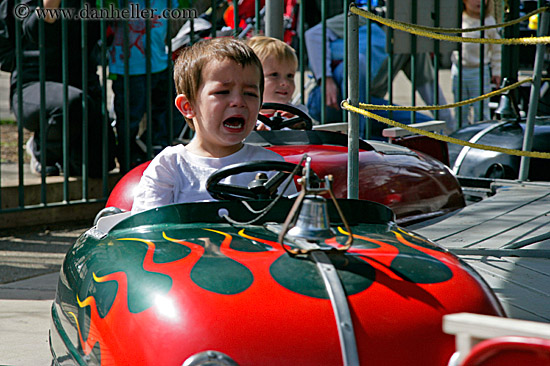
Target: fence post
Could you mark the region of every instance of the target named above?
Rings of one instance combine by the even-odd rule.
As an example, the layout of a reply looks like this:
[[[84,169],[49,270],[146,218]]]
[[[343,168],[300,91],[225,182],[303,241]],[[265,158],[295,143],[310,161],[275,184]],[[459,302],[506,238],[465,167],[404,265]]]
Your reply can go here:
[[[529,106],[525,128],[522,151],[531,151],[533,143],[533,137],[534,125],[538,108],[541,80],[542,68],[543,68],[546,45],[542,43],[536,45],[536,54],[533,73],[533,82],[530,93]],[[522,181],[527,180],[529,171],[530,158],[522,155],[521,160],[518,180]],[[548,31],[549,17],[549,13],[546,11],[541,14],[541,23],[538,32],[538,36],[546,35]]]
[[[276,38],[283,41],[283,2],[279,0],[266,0],[266,36]]]
[[[358,24],[358,15],[350,13],[348,13],[348,47],[347,47],[349,54],[347,59],[348,79],[348,103],[353,106],[358,106],[359,86],[359,76],[358,72],[359,62],[359,47]],[[358,163],[359,115],[348,110],[348,189],[347,198],[352,199],[358,199]]]

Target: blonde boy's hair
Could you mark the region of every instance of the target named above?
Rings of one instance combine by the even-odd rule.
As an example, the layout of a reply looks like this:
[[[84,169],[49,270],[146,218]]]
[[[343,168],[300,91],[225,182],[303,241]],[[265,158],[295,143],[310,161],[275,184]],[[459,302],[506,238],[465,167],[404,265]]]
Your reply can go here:
[[[264,87],[263,69],[261,62],[258,57],[250,47],[243,42],[227,37],[217,38],[202,40],[182,50],[175,61],[174,70],[174,78],[176,90],[178,94],[184,94],[191,103],[196,103],[197,93],[202,82],[202,71],[209,62],[213,60],[221,61],[227,59],[232,60],[243,67],[250,65],[257,67],[260,76],[259,80],[260,104],[261,106]],[[186,118],[187,122],[193,130],[194,128],[192,121]]]
[[[279,62],[293,62],[296,69],[298,65],[298,59],[294,49],[286,43],[278,39],[264,36],[254,36],[248,40],[247,44],[252,48],[262,62],[263,62],[270,56],[274,56]]]

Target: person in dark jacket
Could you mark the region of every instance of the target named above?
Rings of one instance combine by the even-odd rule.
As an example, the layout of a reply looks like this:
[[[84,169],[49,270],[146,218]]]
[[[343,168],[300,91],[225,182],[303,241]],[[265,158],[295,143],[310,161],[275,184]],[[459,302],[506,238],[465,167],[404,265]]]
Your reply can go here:
[[[27,4],[30,14],[22,20],[22,66],[20,75],[15,68],[11,75],[11,104],[18,123],[35,134],[27,143],[27,151],[31,156],[31,171],[42,174],[41,156],[45,151],[46,175],[58,175],[63,167],[63,135],[64,95],[62,50],[63,46],[61,20],[48,15],[44,20],[45,81],[44,86],[45,116],[45,129],[42,130],[40,122],[41,96],[39,49],[39,19],[36,11],[38,0],[23,0],[21,4]],[[83,140],[83,77],[81,39],[82,20],[68,19],[67,24],[67,83],[69,175],[76,176],[82,175]],[[102,170],[102,143],[103,119],[101,113],[101,88],[97,72],[97,48],[100,37],[100,23],[96,21],[86,21],[88,35],[87,44],[88,53],[86,57],[88,62],[85,78],[88,90],[87,104],[88,172],[91,177],[100,177]],[[44,8],[59,8],[61,0],[43,0]],[[80,0],[65,0],[65,8],[77,9],[81,7]],[[20,116],[19,106],[20,100],[15,88],[19,79],[22,83],[22,112]],[[108,170],[115,168],[113,153],[109,152],[108,163]],[[115,144],[112,129],[108,128],[109,145]],[[41,146],[43,133],[45,137],[46,146]]]

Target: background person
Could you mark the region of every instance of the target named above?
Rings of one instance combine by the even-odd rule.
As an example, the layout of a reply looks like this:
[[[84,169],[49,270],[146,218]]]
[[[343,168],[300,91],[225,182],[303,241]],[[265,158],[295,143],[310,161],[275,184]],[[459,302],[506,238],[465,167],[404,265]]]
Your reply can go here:
[[[124,100],[124,65],[125,61],[124,46],[124,30],[126,22],[116,21],[113,27],[114,39],[109,52],[109,77],[112,81],[112,88],[114,96],[114,107],[116,118],[116,127],[118,139],[118,152],[121,168],[124,172],[127,162],[130,168],[146,161],[146,153],[137,142],[141,119],[146,115],[147,101],[147,71],[146,42],[151,41],[151,94],[152,143],[156,154],[163,148],[169,145],[168,136],[168,109],[172,106],[169,102],[169,85],[172,81],[169,72],[170,57],[167,52],[166,46],[168,30],[167,19],[160,16],[167,7],[167,0],[150,0],[150,9],[157,9],[151,21],[150,40],[146,37],[146,18],[131,19],[127,22],[129,31],[128,55],[129,69],[129,101]],[[129,102],[129,137],[126,134],[125,102]],[[134,4],[141,9],[145,9],[145,0],[134,0],[129,3]],[[128,140],[129,145],[130,157],[125,156],[125,147]],[[178,8],[178,0],[172,0],[172,8]],[[122,1],[117,5],[121,7]]]
[[[41,174],[43,168],[41,164],[41,155],[46,151],[45,175],[59,175],[63,164],[63,96],[64,92],[63,75],[61,21],[47,16],[44,22],[45,38],[45,91],[46,131],[40,129],[40,102],[41,98],[39,74],[40,70],[39,64],[38,31],[39,20],[35,11],[39,1],[31,0],[23,0],[29,7],[29,16],[22,20],[22,71],[20,75],[15,69],[11,75],[11,86],[10,90],[12,107],[18,122],[25,128],[35,133],[26,146],[31,158],[30,169],[35,173]],[[88,85],[88,131],[83,131],[82,84],[81,20],[67,20],[68,34],[67,48],[73,52],[68,52],[68,72],[67,76],[68,90],[69,175],[82,175],[82,133],[87,132],[88,141],[89,173],[91,177],[100,177],[102,173],[102,121],[100,109],[101,88],[97,72],[97,45],[100,38],[99,22],[87,22],[88,32],[87,45],[89,52],[87,56],[88,66],[86,77]],[[43,0],[44,8],[59,8],[61,0]],[[81,4],[80,0],[66,0],[65,5],[68,8],[80,9]],[[114,151],[110,151],[108,159],[108,170],[114,169]],[[16,87],[18,79],[22,82],[22,102],[18,98]],[[110,150],[114,150],[114,136],[108,128]],[[41,146],[41,134],[45,134],[46,147]],[[22,103],[22,115],[19,115],[19,103]],[[89,7],[94,7],[96,3],[88,3]]]
[[[342,113],[340,107],[340,103],[343,98],[342,90],[344,83],[344,14],[339,14],[326,20],[326,105],[326,122],[342,121]],[[371,22],[371,58],[370,71],[371,79],[370,96],[373,104],[389,104],[384,98],[388,90],[388,68],[389,58],[385,49],[386,45],[386,33],[377,23]],[[417,55],[415,64],[416,88],[424,101],[428,105],[433,105],[435,101],[434,88],[434,69],[429,54],[422,53]],[[305,40],[310,66],[318,86],[321,82],[323,64],[322,51],[322,24],[320,23],[306,31]],[[367,33],[366,19],[359,18],[360,23],[359,32],[359,101],[363,102],[367,101],[365,92],[367,60],[366,61]],[[411,62],[409,54],[395,54],[392,59],[392,80],[401,69],[411,79]],[[321,92],[320,87],[315,87],[309,95],[307,106],[313,118],[320,120],[321,114]],[[405,123],[409,123],[411,119],[411,112],[394,111],[392,115],[393,119]],[[373,122],[373,137],[381,137],[382,130],[387,126],[379,122]],[[440,118],[452,124],[454,120],[449,110],[442,110],[438,112]],[[434,119],[421,113],[416,113],[416,123]],[[446,104],[443,92],[438,88],[439,104]],[[360,130],[362,136],[365,131],[365,118],[361,115]],[[389,116],[386,111],[372,111],[385,117]]]
[[[451,57],[452,65],[451,72],[454,98],[456,102],[473,98],[491,92],[491,82],[499,88],[501,80],[501,45],[495,44],[483,44],[483,75],[480,75],[480,65],[481,59],[480,44],[468,43],[462,43],[462,91],[460,100],[458,90],[459,86],[458,51],[454,51]],[[467,29],[481,26],[481,0],[463,0],[464,8],[462,15],[462,28]],[[463,108],[461,123],[465,122],[472,123],[477,120],[487,120],[491,118],[488,99],[483,100],[483,116],[481,112],[481,103],[477,102]],[[492,14],[493,8],[493,0],[485,0],[485,13],[484,25],[495,25],[496,21]],[[484,38],[500,39],[500,35],[496,29],[484,30]],[[463,37],[481,38],[481,31],[463,33]],[[480,80],[483,76],[483,90],[480,90]],[[458,109],[454,113],[458,121]]]

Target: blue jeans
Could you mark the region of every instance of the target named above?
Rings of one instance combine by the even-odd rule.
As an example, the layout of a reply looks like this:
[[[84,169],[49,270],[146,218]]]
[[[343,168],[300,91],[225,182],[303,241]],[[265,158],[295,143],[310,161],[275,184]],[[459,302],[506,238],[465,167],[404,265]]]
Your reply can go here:
[[[45,160],[46,166],[63,165],[63,109],[64,101],[63,97],[64,87],[62,83],[51,81],[46,81],[44,98],[45,104],[46,120],[45,131],[40,130],[40,82],[34,81],[23,85],[22,115],[18,117],[19,103],[17,92],[13,94],[12,99],[13,109],[20,124],[27,129],[34,132],[33,155],[39,162],[42,158],[41,154],[45,154]],[[68,114],[68,138],[69,176],[82,176],[83,142],[83,133],[86,132],[88,151],[88,172],[91,177],[101,177],[103,169],[103,144],[108,144],[107,170],[111,170],[115,167],[114,154],[114,135],[111,129],[107,129],[107,135],[108,141],[104,141],[102,131],[103,127],[98,98],[93,97],[98,94],[92,92],[88,94],[88,130],[83,132],[83,127],[82,90],[72,86],[68,86],[67,94]],[[45,135],[46,146],[40,146],[41,134]]]
[[[112,87],[114,95],[114,106],[116,117],[116,128],[118,137],[119,153],[119,159],[121,159],[121,167],[125,167],[124,147],[126,143],[130,143],[130,166],[140,163],[145,157],[143,151],[137,146],[135,142],[139,129],[140,122],[146,112],[147,104],[146,75],[130,75],[129,80],[129,107],[130,113],[129,120],[130,124],[129,131],[129,136],[126,136],[124,106],[125,102],[124,97],[124,75],[117,75],[117,79],[113,80]],[[170,106],[168,95],[169,86],[168,81],[172,82],[168,75],[168,69],[160,72],[151,74],[151,80],[152,136],[152,144],[163,148],[169,145],[168,136],[168,109]]]
[[[484,66],[483,75],[483,91],[480,90],[480,75],[478,66],[474,68],[462,67],[462,89],[461,100],[459,100],[458,86],[459,82],[459,71],[457,66],[453,64],[451,70],[453,94],[455,98],[455,102],[475,98],[488,93],[491,91],[491,82],[490,69],[488,64]],[[489,99],[485,99],[481,102],[477,102],[462,107],[462,118],[461,125],[470,124],[477,121],[488,120],[492,117],[490,117]],[[458,121],[458,108],[455,109],[455,116]],[[483,104],[483,115],[481,115],[481,103]],[[471,108],[473,111],[473,118],[472,115]]]
[[[321,88],[318,86],[311,91],[308,98],[307,105],[309,114],[316,120],[321,120]],[[344,63],[343,62],[334,68],[333,75],[335,81],[340,87],[338,95],[339,100],[343,100],[342,91],[344,85],[343,74]],[[325,123],[336,122],[342,121],[342,110],[328,107],[325,107]],[[381,140],[386,138],[382,138],[382,130],[390,126],[380,122],[371,119],[371,138]],[[411,112],[403,111],[394,111],[391,115],[391,119],[401,123],[407,124],[411,123]],[[363,103],[366,102],[366,87],[365,89],[366,79],[365,72],[359,72],[359,101]],[[361,137],[366,136],[366,117],[360,115],[359,132]],[[430,116],[420,113],[415,113],[416,122],[423,122],[433,120]],[[387,105],[389,102],[381,98],[371,96],[371,104]],[[359,70],[366,70],[366,63],[364,55],[359,54]],[[388,111],[380,111],[376,110],[370,112],[386,118],[390,118]]]

